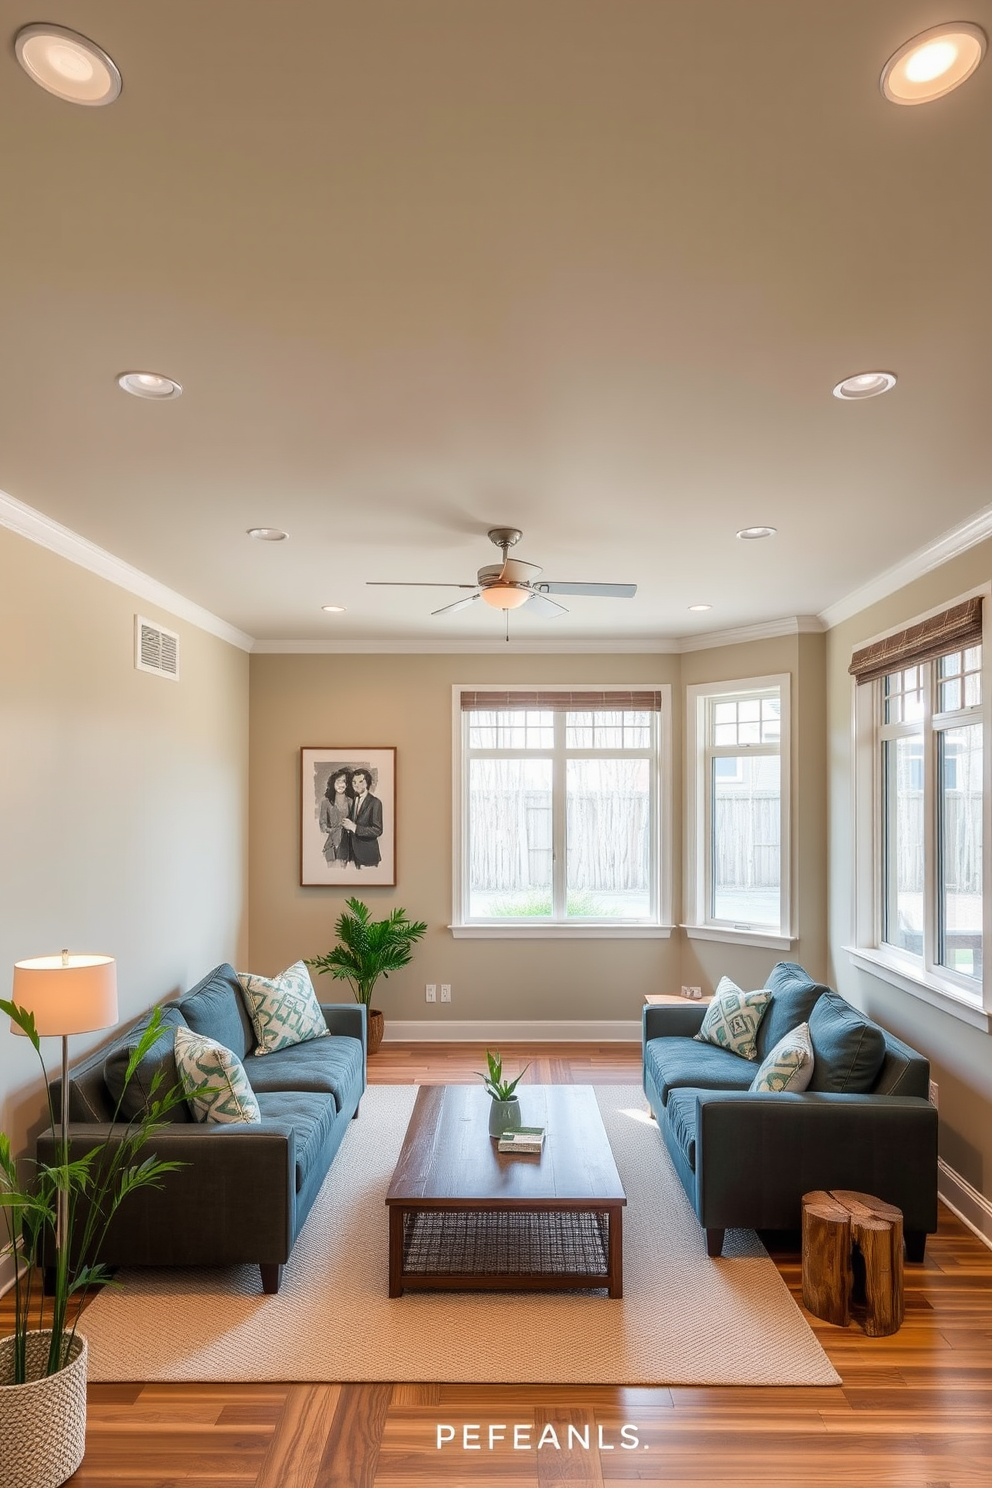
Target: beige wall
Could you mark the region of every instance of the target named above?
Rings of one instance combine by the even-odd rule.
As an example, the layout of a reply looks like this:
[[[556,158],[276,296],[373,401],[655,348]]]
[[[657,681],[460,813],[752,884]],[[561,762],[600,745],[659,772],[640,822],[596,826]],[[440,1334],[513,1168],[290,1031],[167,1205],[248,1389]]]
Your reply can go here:
[[[110,953],[117,958],[121,1021],[128,1021],[156,1001],[185,988],[220,960],[241,956],[246,949],[248,655],[18,536],[0,528],[0,984],[8,997],[14,960],[69,948]],[[33,1050],[0,1019],[0,1125],[20,1149],[40,1110],[41,1083]],[[133,666],[133,617],[136,611],[181,634],[182,676],[178,683],[138,671]],[[75,1057],[108,1036],[97,1034],[72,1038],[70,1056]],[[58,1062],[58,1040],[45,1040],[50,1066]]]
[[[830,821],[830,912],[829,931],[832,978],[840,991],[929,1058],[940,1092],[940,1146],[943,1159],[986,1198],[992,1198],[992,1037],[853,966],[842,948],[854,942],[852,874],[854,859],[852,795],[852,682],[847,670],[853,650],[862,642],[944,604],[989,579],[992,569],[992,543],[983,543],[832,629],[827,636],[827,689]]]
[[[825,911],[823,747],[823,636],[771,640],[683,655],[254,655],[251,660],[251,862],[249,907],[251,969],[271,975],[298,958],[326,951],[334,944],[334,922],[350,890],[299,887],[299,751],[302,746],[341,743],[397,746],[398,867],[396,888],[362,888],[361,894],[378,914],[398,904],[431,927],[411,966],[392,977],[375,999],[390,1019],[433,1021],[442,1035],[445,1022],[469,1020],[605,1020],[638,1018],[645,990],[675,990],[685,980],[711,987],[723,972],[759,985],[776,959],[809,957],[811,970],[825,969]],[[452,684],[671,683],[674,703],[675,919],[682,918],[682,766],[686,683],[791,672],[798,717],[793,742],[793,797],[802,846],[794,869],[800,892],[801,942],[788,953],[685,940],[679,930],[668,940],[457,940],[451,937]],[[426,981],[452,983],[451,1007],[424,1003]],[[346,983],[332,995],[350,997]]]

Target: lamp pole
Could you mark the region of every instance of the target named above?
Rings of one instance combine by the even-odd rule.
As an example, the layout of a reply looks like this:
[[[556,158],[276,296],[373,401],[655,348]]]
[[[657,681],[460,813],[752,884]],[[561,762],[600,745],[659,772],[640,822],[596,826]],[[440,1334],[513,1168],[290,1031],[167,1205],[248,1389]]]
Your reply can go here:
[[[61,1038],[61,1105],[59,1129],[61,1179],[56,1193],[56,1255],[62,1257],[69,1242],[69,1088],[68,1039],[70,1035],[98,1031],[116,1024],[118,1017],[116,966],[113,958],[105,955],[72,954],[65,948],[59,954],[19,961],[14,966],[13,1001],[17,1007],[32,1013],[37,1037],[56,1036]],[[24,1035],[24,1029],[12,1021],[11,1032]]]

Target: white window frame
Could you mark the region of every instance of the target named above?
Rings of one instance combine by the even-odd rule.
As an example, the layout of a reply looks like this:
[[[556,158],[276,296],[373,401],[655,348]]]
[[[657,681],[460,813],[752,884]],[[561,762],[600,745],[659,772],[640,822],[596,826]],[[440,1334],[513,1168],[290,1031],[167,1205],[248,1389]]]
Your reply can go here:
[[[652,829],[652,902],[655,910],[650,920],[633,922],[599,921],[494,922],[468,919],[469,891],[468,816],[465,806],[468,790],[468,752],[464,747],[464,727],[461,703],[462,692],[493,690],[493,682],[452,685],[452,825],[452,921],[448,928],[454,938],[503,939],[668,938],[672,935],[673,818],[672,684],[643,683],[619,684],[635,691],[651,690],[660,694],[661,706],[657,724],[657,748],[655,754],[655,819]],[[616,681],[608,683],[513,683],[513,691],[534,692],[600,693],[618,689]]]
[[[883,941],[884,848],[882,806],[882,679],[858,685],[852,677],[852,836],[855,864],[853,914],[855,944],[844,948],[856,966],[984,1031],[992,1031],[992,905],[988,869],[992,835],[992,603],[992,584],[984,584],[857,645],[855,650],[879,641],[977,595],[984,595],[982,649],[983,801],[983,978],[981,986],[945,967],[933,964],[932,951],[935,944],[936,860],[934,797],[936,790],[937,749],[930,746],[929,716],[924,727],[925,832],[926,836],[925,943],[932,955],[921,960]]]
[[[755,946],[780,950],[790,949],[796,938],[792,915],[791,784],[791,674],[785,673],[691,685],[686,688],[686,827],[685,838],[686,888],[685,921],[682,926],[689,938]],[[753,927],[714,919],[709,911],[712,901],[710,877],[710,761],[716,756],[709,746],[707,716],[712,701],[766,694],[777,688],[781,702],[780,767],[780,915],[778,927]],[[737,745],[738,753],[772,754],[768,746]]]

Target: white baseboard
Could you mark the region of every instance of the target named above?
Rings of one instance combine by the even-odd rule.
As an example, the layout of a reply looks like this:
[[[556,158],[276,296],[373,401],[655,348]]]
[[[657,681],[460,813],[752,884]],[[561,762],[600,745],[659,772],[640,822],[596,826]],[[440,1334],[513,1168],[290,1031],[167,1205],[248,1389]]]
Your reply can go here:
[[[13,1286],[15,1276],[15,1267],[13,1253],[8,1245],[0,1254],[0,1297]]]
[[[938,1159],[938,1196],[947,1206],[988,1248],[992,1249],[992,1203],[954,1170],[943,1159]]]
[[[485,1043],[512,1042],[641,1042],[641,1025],[639,1021],[504,1021],[482,1020],[475,1021],[425,1020],[398,1021],[387,1017],[385,1021],[384,1042],[462,1042]]]

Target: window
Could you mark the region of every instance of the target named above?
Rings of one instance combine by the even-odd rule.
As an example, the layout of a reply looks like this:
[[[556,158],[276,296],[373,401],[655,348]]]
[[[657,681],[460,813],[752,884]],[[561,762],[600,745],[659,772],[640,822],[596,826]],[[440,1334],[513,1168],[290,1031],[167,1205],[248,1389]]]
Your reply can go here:
[[[552,688],[503,692],[455,688],[457,773],[454,929],[477,927],[496,933],[624,933],[648,927],[660,931],[668,894],[662,796],[670,771],[669,689]]]
[[[690,937],[735,940],[787,947],[791,942],[789,896],[789,678],[785,675],[694,686],[687,688],[687,931]]]
[[[987,809],[985,734],[988,698],[984,670],[981,597],[975,597],[854,654],[850,668],[857,681],[858,807],[856,818],[858,865],[857,947],[933,993],[978,1008],[984,1008],[986,915],[983,862]]]
[[[981,643],[945,654],[930,662],[887,674],[877,683],[881,713],[878,734],[880,744],[882,873],[882,942],[931,965],[982,984],[982,947],[983,733],[981,719]]]

